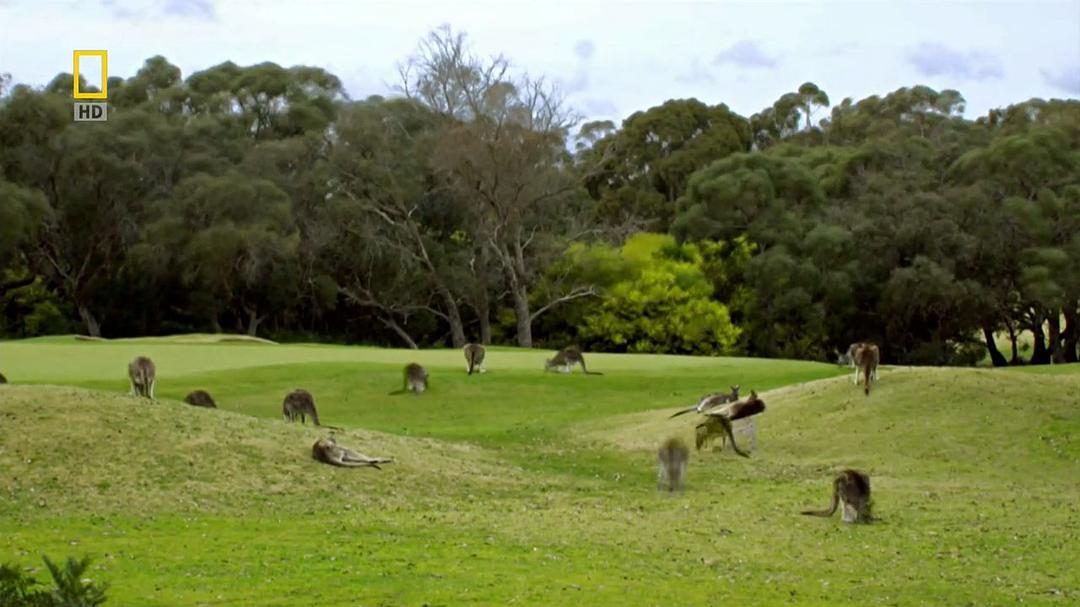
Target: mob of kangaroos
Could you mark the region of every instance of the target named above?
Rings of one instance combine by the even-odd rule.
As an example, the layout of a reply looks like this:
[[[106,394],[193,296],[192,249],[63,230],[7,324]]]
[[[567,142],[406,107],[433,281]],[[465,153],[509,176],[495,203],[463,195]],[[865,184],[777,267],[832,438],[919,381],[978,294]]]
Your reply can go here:
[[[704,417],[704,421],[695,425],[695,448],[699,451],[717,438],[721,452],[729,440],[735,453],[743,457],[750,457],[736,442],[733,422],[742,421],[751,438],[751,451],[756,445],[756,416],[767,410],[764,402],[753,389],[748,397],[740,399],[740,385],[732,385],[729,393],[710,393],[700,398],[696,404],[673,413],[668,419],[694,412]],[[823,510],[806,510],[801,514],[828,517],[841,508],[844,523],[866,523],[872,520],[869,475],[856,470],[846,468],[834,478],[830,506]],[[657,452],[657,483],[659,489],[672,493],[685,489],[689,450],[681,438],[671,437],[663,442]],[[393,458],[369,456],[338,444],[333,434],[319,438],[312,446],[312,458],[319,462],[341,467],[369,467],[381,469],[380,465],[393,462]],[[880,351],[876,343],[856,342],[850,346],[846,354],[838,354],[838,362],[854,366],[856,385],[862,373],[865,394],[869,395],[871,381],[876,380]],[[321,424],[311,392],[296,388],[287,394],[282,405],[282,417],[289,422],[299,421],[304,425],[309,417],[315,426],[339,430],[343,428]],[[156,382],[156,366],[150,358],[140,355],[129,363],[128,372],[132,395],[153,399]],[[581,349],[570,345],[556,353],[554,357],[545,361],[545,370],[572,374],[574,366],[580,365],[584,374],[603,375],[587,369]],[[418,363],[410,363],[404,367],[402,388],[389,394],[399,394],[409,391],[419,395],[428,389],[428,371]],[[485,372],[485,346],[471,342],[463,348],[468,375]],[[206,390],[193,390],[183,400],[193,406],[216,408],[216,402]],[[6,378],[0,373],[0,384],[6,383]]]

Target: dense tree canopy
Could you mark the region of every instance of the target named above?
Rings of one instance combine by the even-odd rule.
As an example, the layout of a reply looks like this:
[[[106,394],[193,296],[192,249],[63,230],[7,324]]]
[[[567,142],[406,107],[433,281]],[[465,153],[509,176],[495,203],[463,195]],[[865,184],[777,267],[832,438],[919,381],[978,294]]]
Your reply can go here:
[[[130,78],[110,78],[109,121],[72,123],[69,73],[38,89],[0,78],[0,336],[79,330],[94,335],[117,336],[199,330],[238,331],[275,337],[424,346],[482,341],[560,347],[571,341],[592,349],[824,358],[854,340],[875,339],[887,362],[965,364],[988,355],[995,365],[1077,361],[1080,338],[1080,101],[1031,99],[966,120],[960,92],[916,86],[836,104],[816,83],[803,83],[751,117],[740,116],[718,100],[672,99],[621,121],[579,124],[556,88],[516,70],[502,55],[484,59],[472,53],[466,37],[445,27],[431,32],[401,64],[401,96],[350,101],[337,77],[317,67],[224,63],[187,76],[161,56],[152,57]],[[1001,335],[1012,338],[1005,352],[997,346]],[[1032,335],[1029,354],[1020,334]]]

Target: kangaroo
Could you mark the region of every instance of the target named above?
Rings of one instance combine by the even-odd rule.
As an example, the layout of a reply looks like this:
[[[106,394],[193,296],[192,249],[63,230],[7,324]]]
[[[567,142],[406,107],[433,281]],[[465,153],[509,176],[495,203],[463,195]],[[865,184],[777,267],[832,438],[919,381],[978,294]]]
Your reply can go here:
[[[713,393],[702,397],[697,404],[672,414],[669,419],[691,412],[703,413],[708,410],[727,403],[737,401],[739,397],[740,385],[731,386],[731,392],[727,394],[717,393]]]
[[[859,373],[860,371],[856,361],[856,354],[861,348],[874,345],[872,342],[853,342],[845,353],[838,356],[837,364],[845,365],[855,370],[853,379],[853,383],[858,384]],[[872,379],[877,380],[876,368]]]
[[[684,487],[689,452],[687,447],[683,441],[675,436],[666,440],[661,446],[658,452],[658,488],[662,490],[666,488],[670,492],[681,491]]]
[[[204,390],[195,390],[187,395],[184,399],[184,402],[194,406],[210,408],[216,408],[216,403],[209,393]]]
[[[307,390],[301,389],[297,389],[287,394],[283,402],[283,417],[285,421],[294,422],[298,417],[302,423],[306,423],[306,418],[310,416],[315,426],[317,426],[341,430],[341,428],[334,426],[329,426],[321,424],[315,407],[313,396]]]
[[[828,517],[833,515],[837,509],[838,505],[842,505],[842,520],[846,523],[867,523],[872,520],[871,509],[870,480],[868,474],[852,469],[845,469],[835,477],[833,484],[833,494],[830,506],[824,510],[817,511],[813,510],[804,511],[800,514],[815,516]]]
[[[315,460],[332,465],[344,467],[371,467],[382,470],[378,464],[393,463],[393,458],[375,457],[367,456],[345,447],[337,445],[335,438],[331,435],[317,440],[312,447],[312,455]]]
[[[8,383],[8,382],[5,376],[1,373],[0,374],[0,384],[3,384]]]
[[[154,389],[156,382],[156,368],[152,360],[144,356],[139,356],[131,361],[128,372],[132,396],[142,396],[154,400]]]
[[[577,347],[571,346],[559,351],[553,358],[549,359],[545,362],[545,371],[557,371],[563,373],[572,373],[573,365],[580,365],[584,374],[603,375],[602,373],[587,370],[582,352]]]
[[[721,410],[705,411],[706,421],[696,426],[696,447],[698,451],[715,437],[721,437],[721,450],[726,444],[726,440],[730,440],[734,451],[742,457],[750,457],[748,453],[739,448],[733,433],[732,422],[737,420],[750,418],[765,411],[766,407],[764,401],[759,398],[754,390],[748,398],[731,404]]]
[[[870,343],[863,343],[855,350],[854,357],[854,362],[856,366],[855,376],[857,385],[859,373],[862,372],[864,380],[864,393],[868,396],[870,392],[870,386],[871,380],[877,380],[877,368],[880,357],[880,352],[877,345]]]
[[[404,383],[403,388],[389,393],[391,395],[401,394],[407,391],[411,391],[418,396],[428,388],[428,373],[425,368],[416,363],[410,363],[404,367]]]
[[[484,363],[486,353],[485,346],[478,344],[471,343],[464,346],[464,353],[466,361],[466,367],[469,375],[471,376],[475,370],[481,373],[485,373]]]

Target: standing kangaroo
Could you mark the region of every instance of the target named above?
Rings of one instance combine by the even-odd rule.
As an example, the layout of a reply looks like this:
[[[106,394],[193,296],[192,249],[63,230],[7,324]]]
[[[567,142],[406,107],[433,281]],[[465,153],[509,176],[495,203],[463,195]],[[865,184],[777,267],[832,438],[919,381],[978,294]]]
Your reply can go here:
[[[131,395],[144,397],[154,400],[154,389],[156,382],[156,367],[152,360],[144,356],[139,356],[129,363],[128,373],[131,386]]]
[[[870,343],[862,343],[855,349],[854,354],[853,361],[856,367],[855,377],[856,379],[855,383],[858,384],[858,377],[861,371],[863,376],[864,386],[864,393],[869,396],[871,380],[877,379],[877,369],[880,358],[880,352],[877,345]]]
[[[485,359],[486,351],[483,345],[472,343],[465,345],[463,349],[466,361],[468,375],[472,375],[474,370],[480,373],[485,373],[484,363]]]

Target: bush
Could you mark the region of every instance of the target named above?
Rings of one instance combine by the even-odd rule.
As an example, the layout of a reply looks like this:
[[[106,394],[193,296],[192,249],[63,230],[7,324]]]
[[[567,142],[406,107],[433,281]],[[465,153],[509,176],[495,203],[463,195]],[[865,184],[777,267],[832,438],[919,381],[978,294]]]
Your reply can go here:
[[[107,585],[97,585],[83,577],[92,559],[88,557],[78,560],[69,557],[62,567],[54,563],[48,557],[42,556],[49,571],[54,587],[50,589],[39,588],[41,583],[15,565],[0,565],[0,606],[7,607],[96,607],[105,603]]]

